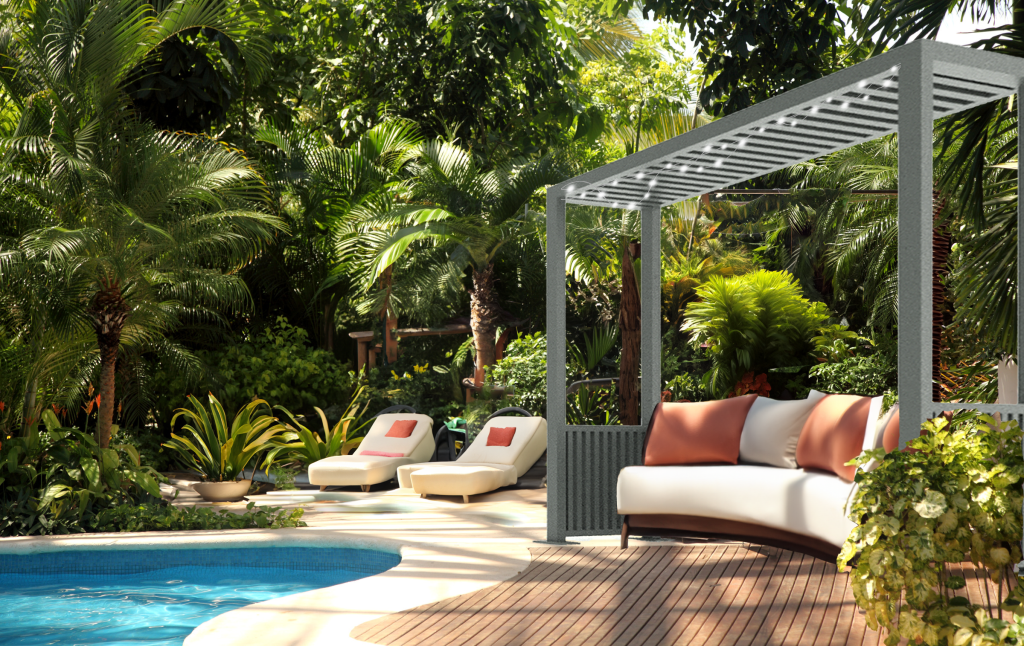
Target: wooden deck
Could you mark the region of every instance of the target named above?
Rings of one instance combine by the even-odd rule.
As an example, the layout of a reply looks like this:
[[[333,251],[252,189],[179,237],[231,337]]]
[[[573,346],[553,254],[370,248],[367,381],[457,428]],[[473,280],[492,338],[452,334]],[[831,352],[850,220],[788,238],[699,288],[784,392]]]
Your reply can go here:
[[[539,547],[531,550],[534,559],[529,568],[515,578],[497,586],[367,622],[352,632],[352,637],[370,643],[392,646],[424,644],[454,646],[686,645],[745,646],[776,645],[813,646],[880,646],[880,635],[868,629],[847,585],[848,574],[837,572],[836,565],[781,549],[739,544],[698,545],[638,546],[625,550],[609,547]],[[986,578],[964,567],[971,599],[984,602]]]

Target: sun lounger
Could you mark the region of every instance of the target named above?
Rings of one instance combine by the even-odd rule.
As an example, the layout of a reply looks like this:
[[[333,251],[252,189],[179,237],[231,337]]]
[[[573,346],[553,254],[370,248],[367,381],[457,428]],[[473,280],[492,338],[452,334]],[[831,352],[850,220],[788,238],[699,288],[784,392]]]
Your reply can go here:
[[[403,488],[410,488],[425,497],[430,494],[462,496],[465,503],[469,501],[469,496],[488,492],[506,486],[514,485],[537,461],[547,448],[547,424],[544,418],[531,416],[524,409],[504,409],[495,413],[485,422],[483,430],[455,461],[405,465],[398,468],[399,485]],[[517,412],[528,416],[518,417],[502,415],[509,412]]]
[[[362,442],[352,455],[334,456],[312,463],[308,468],[309,483],[321,486],[321,491],[328,486],[361,486],[363,491],[368,491],[371,485],[394,479],[399,466],[428,461],[436,449],[432,432],[433,420],[426,415],[416,414],[414,409],[406,406],[388,408],[377,416]],[[388,412],[396,409],[404,409],[410,412]]]

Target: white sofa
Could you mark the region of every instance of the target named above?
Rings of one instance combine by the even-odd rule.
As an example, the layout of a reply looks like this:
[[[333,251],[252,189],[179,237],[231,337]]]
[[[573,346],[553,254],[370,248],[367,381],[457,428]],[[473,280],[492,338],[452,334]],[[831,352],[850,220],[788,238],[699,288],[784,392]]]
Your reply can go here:
[[[426,415],[406,413],[389,413],[378,416],[355,452],[351,455],[329,457],[311,464],[308,470],[309,482],[323,489],[328,486],[361,486],[364,491],[368,491],[371,485],[394,479],[398,468],[403,465],[429,461],[434,453],[435,443],[432,431],[433,420]],[[393,423],[401,420],[415,420],[416,424],[410,436],[405,438],[386,437]],[[397,454],[401,456],[367,455],[372,452]]]
[[[617,484],[618,513],[624,516],[622,548],[628,545],[628,535],[684,535],[736,539],[783,547],[833,560],[854,526],[847,516],[848,504],[855,485],[835,474],[821,470],[803,468],[794,461],[778,460],[784,466],[743,463],[742,443],[739,464],[701,464],[674,466],[630,466],[621,470]],[[895,408],[880,419],[882,397],[871,398],[860,449],[883,446],[883,437],[891,437],[893,429],[898,433],[898,413]],[[742,434],[774,431],[751,424],[755,408],[750,409]],[[801,431],[800,420],[791,421],[798,436]],[[810,412],[819,402],[807,402],[806,407]],[[785,425],[788,421],[775,419],[773,423]],[[759,418],[772,423],[770,415]],[[843,456],[844,461],[854,456]]]
[[[545,419],[540,417],[524,417],[501,416],[488,419],[483,430],[455,461],[405,465],[398,468],[399,487],[410,488],[425,497],[430,494],[460,496],[468,503],[469,496],[489,492],[501,487],[514,485],[537,461],[547,448],[547,424]],[[512,427],[516,429],[509,446],[488,446],[491,429]]]

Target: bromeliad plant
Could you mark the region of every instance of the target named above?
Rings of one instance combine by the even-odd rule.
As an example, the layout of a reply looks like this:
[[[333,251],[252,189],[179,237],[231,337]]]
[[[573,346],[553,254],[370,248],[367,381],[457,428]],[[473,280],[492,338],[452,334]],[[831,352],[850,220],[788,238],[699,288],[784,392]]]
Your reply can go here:
[[[329,426],[326,416],[320,408],[315,408],[322,425],[322,436],[301,424],[291,412],[281,406],[277,407],[287,415],[292,423],[285,423],[286,431],[275,440],[274,446],[267,455],[267,460],[289,462],[298,461],[307,466],[317,461],[333,456],[350,454],[362,441],[363,437],[354,437],[369,425],[369,420],[362,419],[369,405],[368,400],[360,410],[359,403],[366,387],[361,387],[352,398],[342,417],[333,427]]]
[[[971,412],[958,415],[951,424],[941,417],[924,424],[926,434],[908,444],[916,452],[869,450],[854,461],[861,464],[878,459],[878,465],[870,472],[857,471],[858,488],[851,507],[851,518],[857,525],[836,561],[843,568],[859,553],[849,581],[857,603],[865,611],[868,627],[887,629],[886,643],[893,646],[903,640],[937,646],[1023,644],[1024,591],[1011,566],[1021,560],[1023,459],[1021,452],[1022,431],[1016,422],[998,423],[990,417]],[[1000,592],[986,604],[972,603],[958,592],[966,586],[965,578],[951,574],[949,566],[967,560],[986,570]]]
[[[171,427],[180,417],[186,421],[181,435],[171,433],[171,440],[162,445],[178,452],[184,459],[187,465],[197,471],[208,481],[221,482],[235,480],[253,460],[262,454],[267,453],[260,468],[268,469],[274,459],[269,452],[273,447],[272,442],[288,430],[273,414],[266,400],[256,399],[240,409],[230,424],[222,406],[212,392],[208,396],[209,410],[196,398],[190,395],[187,399],[193,408],[179,408],[171,420]]]

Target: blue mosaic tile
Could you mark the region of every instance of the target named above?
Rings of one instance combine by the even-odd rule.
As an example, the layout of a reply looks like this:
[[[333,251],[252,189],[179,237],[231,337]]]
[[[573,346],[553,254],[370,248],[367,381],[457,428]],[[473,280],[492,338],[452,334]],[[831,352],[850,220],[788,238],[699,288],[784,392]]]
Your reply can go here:
[[[129,575],[173,568],[194,569],[198,572],[212,567],[223,568],[246,568],[254,574],[262,573],[271,574],[276,570],[322,572],[341,569],[360,573],[375,574],[396,566],[402,560],[398,554],[377,550],[346,548],[300,547],[292,546],[232,547],[215,548],[71,550],[30,554],[0,554],[0,574],[85,575]]]

